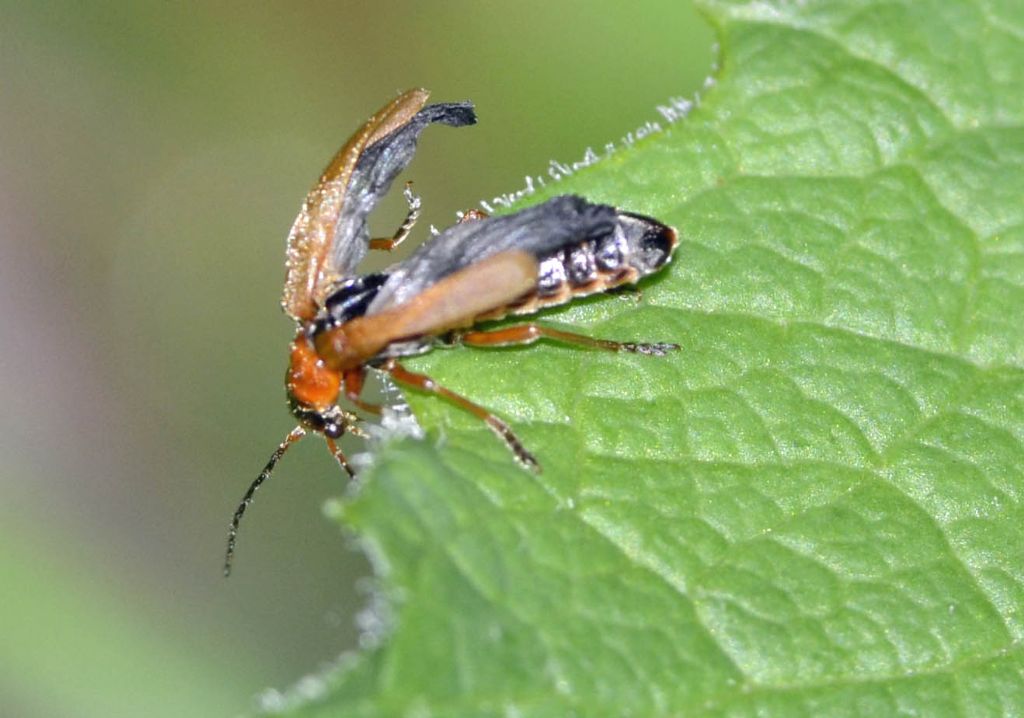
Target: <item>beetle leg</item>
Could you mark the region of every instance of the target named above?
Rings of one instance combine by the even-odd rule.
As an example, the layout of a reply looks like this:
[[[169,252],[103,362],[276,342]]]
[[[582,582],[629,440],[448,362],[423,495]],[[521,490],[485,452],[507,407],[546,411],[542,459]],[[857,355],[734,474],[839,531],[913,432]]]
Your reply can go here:
[[[487,218],[490,216],[487,212],[477,209],[470,209],[459,213],[458,221],[457,224],[460,224]]]
[[[355,472],[351,467],[346,457],[340,448],[333,439],[329,437],[325,437],[327,445],[332,454],[343,469],[347,473],[351,479],[355,479]]]
[[[391,238],[375,238],[370,240],[369,249],[390,251],[398,247],[401,243],[410,233],[420,215],[422,201],[420,197],[412,192],[412,181],[406,183],[403,194],[408,205],[408,213],[402,224]]]
[[[542,469],[531,453],[527,451],[508,425],[502,420],[483,407],[440,385],[429,376],[408,371],[392,359],[381,367],[385,371],[398,383],[438,395],[467,411],[483,421],[504,441],[519,462],[532,471],[539,473]]]
[[[356,369],[344,372],[343,376],[345,396],[352,404],[366,412],[376,415],[380,415],[383,411],[381,405],[365,402],[360,397],[366,375],[365,368],[360,367]]]
[[[455,334],[453,339],[469,346],[487,347],[530,344],[542,338],[548,339],[564,343],[612,351],[622,351],[657,356],[665,356],[668,352],[680,349],[679,344],[669,343],[646,343],[620,342],[589,337],[584,335],[543,326],[534,322],[510,327],[484,331],[469,331]]]
[[[356,422],[359,418],[358,416],[347,411],[345,411],[346,418],[345,433],[349,433],[356,436],[367,440],[370,436],[361,428],[360,428]]]

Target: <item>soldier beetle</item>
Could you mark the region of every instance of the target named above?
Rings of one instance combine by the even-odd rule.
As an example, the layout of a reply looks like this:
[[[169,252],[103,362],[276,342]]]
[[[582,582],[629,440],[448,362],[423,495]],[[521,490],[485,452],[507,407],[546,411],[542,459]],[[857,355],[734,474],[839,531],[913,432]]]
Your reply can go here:
[[[451,103],[425,106],[427,91],[410,89],[380,110],[343,146],[306,199],[289,235],[282,309],[297,322],[286,379],[288,402],[298,424],[276,449],[239,504],[230,524],[224,571],[229,576],[239,524],[254,495],[289,447],[310,431],[321,434],[338,462],[351,477],[355,474],[335,441],[346,432],[366,436],[357,426],[358,416],[336,404],[341,396],[363,411],[379,415],[381,407],[360,399],[368,368],[384,372],[400,385],[439,395],[485,422],[505,442],[521,465],[538,472],[541,466],[504,421],[480,405],[401,365],[399,359],[431,350],[439,341],[482,347],[527,344],[543,339],[593,348],[661,356],[680,347],[673,343],[615,342],[529,323],[495,329],[474,329],[479,322],[532,313],[580,297],[631,284],[665,266],[678,243],[677,230],[654,219],[567,194],[508,215],[492,217],[476,210],[422,245],[410,257],[378,273],[358,275],[354,269],[369,249],[391,250],[409,233],[418,214],[419,202],[406,187],[409,215],[391,239],[370,239],[366,217],[411,159],[420,132],[431,123],[465,126],[476,121],[471,103]]]

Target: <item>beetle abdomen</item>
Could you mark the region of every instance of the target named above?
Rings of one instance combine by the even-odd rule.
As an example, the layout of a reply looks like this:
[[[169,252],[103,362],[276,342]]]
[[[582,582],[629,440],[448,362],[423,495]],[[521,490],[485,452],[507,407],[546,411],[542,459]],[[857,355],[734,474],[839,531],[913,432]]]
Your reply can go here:
[[[619,211],[613,230],[603,236],[586,240],[559,249],[541,258],[536,290],[500,313],[528,314],[545,307],[559,305],[575,298],[605,291],[622,285],[635,283],[641,278],[662,268],[669,260],[678,242],[677,232],[671,227],[646,216]]]

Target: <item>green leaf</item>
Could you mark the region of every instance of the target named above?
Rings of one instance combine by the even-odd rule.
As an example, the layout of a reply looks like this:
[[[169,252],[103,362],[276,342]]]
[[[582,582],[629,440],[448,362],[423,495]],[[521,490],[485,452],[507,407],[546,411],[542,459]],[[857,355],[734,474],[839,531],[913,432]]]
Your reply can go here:
[[[294,716],[1008,715],[1024,713],[1024,370],[1024,12],[1012,0],[706,1],[704,7],[721,35],[722,65],[716,84],[690,118],[552,187],[656,216],[680,228],[683,240],[670,270],[642,285],[642,296],[598,297],[543,315],[598,337],[681,342],[685,350],[667,358],[612,355],[549,345],[512,349],[438,351],[408,364],[504,416],[545,467],[541,476],[524,472],[487,428],[439,399],[410,396],[429,440],[396,442],[382,449],[360,495],[339,508],[345,526],[355,529],[376,559],[393,625],[378,645],[320,680],[315,697],[290,708]]]

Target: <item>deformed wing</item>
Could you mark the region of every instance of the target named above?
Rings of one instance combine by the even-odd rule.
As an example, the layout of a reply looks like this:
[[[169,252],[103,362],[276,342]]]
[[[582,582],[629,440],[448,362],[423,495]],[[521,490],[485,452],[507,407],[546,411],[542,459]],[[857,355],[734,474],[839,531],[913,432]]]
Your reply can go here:
[[[413,158],[419,136],[428,125],[437,123],[455,127],[471,125],[477,121],[472,102],[434,104],[423,108],[408,123],[366,148],[360,158],[350,179],[345,200],[336,225],[330,268],[333,275],[339,278],[354,274],[357,266],[367,253],[370,236],[367,220],[369,215],[389,190],[395,178],[406,168]]]

